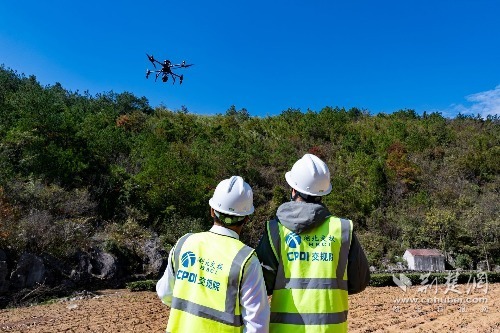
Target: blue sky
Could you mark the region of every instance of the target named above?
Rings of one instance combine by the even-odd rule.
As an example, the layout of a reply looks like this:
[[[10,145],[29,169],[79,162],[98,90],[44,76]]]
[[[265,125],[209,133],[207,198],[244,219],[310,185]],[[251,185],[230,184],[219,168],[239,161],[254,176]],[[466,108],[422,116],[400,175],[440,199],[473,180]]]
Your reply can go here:
[[[500,114],[500,2],[496,0],[420,0],[280,1],[108,1],[14,1],[0,0],[0,64],[27,75],[35,75],[43,85],[59,82],[68,90],[94,94],[111,91],[118,93],[128,91],[139,97],[145,96],[152,106],[164,105],[171,109],[179,109],[183,104],[190,112],[202,114],[224,113],[231,105],[246,109],[254,116],[277,115],[288,108],[311,109],[317,111],[326,106],[364,109],[373,114],[381,112],[390,113],[400,109],[413,109],[420,113],[437,111],[450,118],[459,113]],[[151,53],[160,60],[169,59],[173,62],[187,61],[196,65],[177,72],[184,75],[184,83],[180,86],[144,78],[146,69],[151,67],[145,53]]]

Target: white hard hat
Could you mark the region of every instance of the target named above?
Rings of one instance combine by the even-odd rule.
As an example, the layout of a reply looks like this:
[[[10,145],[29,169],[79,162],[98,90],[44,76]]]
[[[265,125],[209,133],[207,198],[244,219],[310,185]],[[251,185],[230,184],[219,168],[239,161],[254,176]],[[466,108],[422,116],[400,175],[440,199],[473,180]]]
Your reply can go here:
[[[253,199],[253,193],[249,184],[245,182],[240,176],[232,176],[231,178],[223,180],[217,186],[212,197],[209,201],[209,205],[215,210],[221,213],[237,216],[244,216],[252,214],[254,212]]]
[[[314,196],[323,196],[329,194],[332,188],[330,181],[330,173],[327,165],[318,157],[312,154],[306,154],[295,163],[290,171],[285,174],[286,182],[294,189],[304,194]]]

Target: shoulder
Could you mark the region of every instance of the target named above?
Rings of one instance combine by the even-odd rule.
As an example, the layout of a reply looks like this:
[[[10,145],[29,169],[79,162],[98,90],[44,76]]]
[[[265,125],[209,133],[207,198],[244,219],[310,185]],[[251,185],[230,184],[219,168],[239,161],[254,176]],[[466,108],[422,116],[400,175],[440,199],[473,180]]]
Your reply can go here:
[[[184,243],[190,236],[194,235],[194,233],[187,233],[178,239],[176,243],[172,249],[174,252],[179,251]]]
[[[251,253],[253,254],[245,261],[243,273],[244,272],[243,276],[243,280],[245,280],[254,276],[258,274],[262,274],[261,265],[259,260],[255,253]]]
[[[275,217],[271,219],[266,223],[266,228],[268,232],[273,232],[271,231],[276,230],[280,227],[279,226],[281,223],[278,218],[279,217]]]

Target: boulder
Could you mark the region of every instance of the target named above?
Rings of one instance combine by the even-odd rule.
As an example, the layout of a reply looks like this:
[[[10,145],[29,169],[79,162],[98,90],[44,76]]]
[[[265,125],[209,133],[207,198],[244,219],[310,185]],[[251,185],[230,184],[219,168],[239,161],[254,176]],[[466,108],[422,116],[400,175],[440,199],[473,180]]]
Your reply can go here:
[[[70,273],[70,278],[74,283],[79,284],[85,284],[89,282],[91,278],[91,271],[90,256],[87,252],[79,251],[74,255],[73,262],[74,260],[74,265]]]
[[[17,262],[17,266],[11,274],[10,279],[11,283],[11,287],[15,289],[32,288],[39,284],[43,284],[45,282],[46,274],[46,269],[42,259],[39,257],[29,253],[24,253]]]
[[[96,278],[109,280],[113,279],[117,277],[118,268],[117,261],[114,256],[110,254],[99,249],[93,249],[90,253],[90,273]]]
[[[146,276],[153,278],[159,278],[163,273],[167,265],[168,253],[162,248],[161,243],[158,237],[154,237],[149,239],[144,242],[142,248],[143,256],[142,261],[143,271]]]
[[[489,269],[489,264],[486,260],[482,260],[477,263],[477,270],[482,271],[488,271]]]
[[[0,250],[0,293],[4,293],[8,291],[10,283],[7,279],[8,273],[7,257],[4,251]]]
[[[62,281],[64,281],[69,275],[71,270],[64,261],[48,253],[41,254],[41,260],[42,258],[45,268],[45,284],[52,286],[60,286]]]
[[[70,275],[70,279],[77,284],[87,284],[95,279],[102,280],[112,280],[118,278],[118,270],[119,272],[117,261],[113,255],[96,248],[94,248],[87,252],[81,252],[76,253],[75,258],[76,264],[71,271]]]
[[[407,268],[404,263],[400,262],[397,262],[396,264],[397,270],[406,270]]]

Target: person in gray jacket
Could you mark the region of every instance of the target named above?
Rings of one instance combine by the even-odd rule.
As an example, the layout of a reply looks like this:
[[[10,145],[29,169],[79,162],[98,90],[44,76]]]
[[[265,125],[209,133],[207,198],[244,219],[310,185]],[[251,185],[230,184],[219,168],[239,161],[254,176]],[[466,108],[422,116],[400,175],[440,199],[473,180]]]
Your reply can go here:
[[[291,188],[291,201],[283,204],[278,208],[276,217],[266,224],[266,229],[255,251],[263,268],[263,274],[268,295],[273,295],[271,303],[271,332],[285,331],[289,324],[300,325],[318,325],[327,331],[342,332],[347,330],[348,294],[355,294],[364,290],[369,283],[370,275],[368,264],[365,254],[353,230],[353,225],[350,220],[333,216],[327,207],[321,202],[323,197],[331,192],[330,173],[326,164],[315,155],[305,154],[284,177]]]

